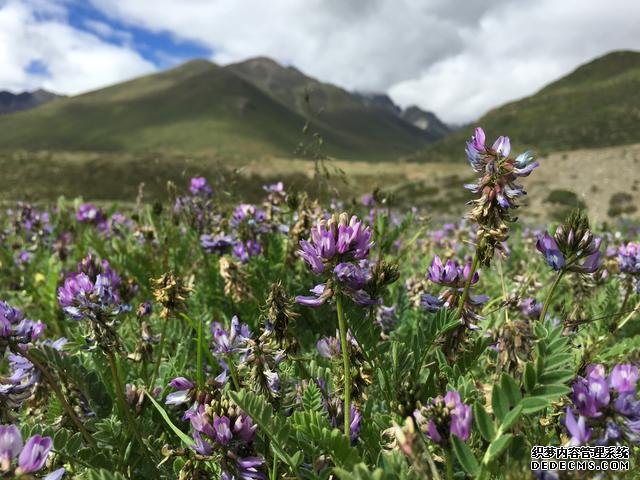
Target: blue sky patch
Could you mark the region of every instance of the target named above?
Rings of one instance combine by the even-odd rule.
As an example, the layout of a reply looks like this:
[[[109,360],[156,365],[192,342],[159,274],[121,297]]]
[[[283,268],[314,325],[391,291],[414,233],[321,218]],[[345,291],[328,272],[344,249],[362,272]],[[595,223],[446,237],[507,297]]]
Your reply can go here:
[[[38,76],[43,77],[49,77],[50,73],[47,66],[43,61],[39,60],[32,60],[25,69],[25,72],[30,75]]]
[[[167,31],[153,31],[130,25],[109,17],[93,7],[87,2],[74,2],[68,9],[68,23],[75,28],[96,35],[106,42],[121,46],[125,45],[135,50],[143,57],[161,69],[168,68],[195,58],[211,58],[213,53],[211,49],[199,43],[178,38]]]

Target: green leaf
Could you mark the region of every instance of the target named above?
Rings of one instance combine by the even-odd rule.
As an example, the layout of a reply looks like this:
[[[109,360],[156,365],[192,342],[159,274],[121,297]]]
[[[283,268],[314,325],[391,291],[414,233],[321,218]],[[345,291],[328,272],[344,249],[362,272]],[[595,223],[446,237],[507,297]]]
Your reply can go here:
[[[550,403],[546,398],[540,397],[527,397],[522,400],[520,404],[522,406],[524,414],[529,414],[537,412],[543,409],[548,407]]]
[[[483,459],[483,464],[488,464],[499,457],[502,453],[509,445],[513,437],[513,434],[506,434],[495,439],[489,446],[485,455]]]
[[[543,385],[535,388],[532,393],[536,396],[540,397],[543,396],[548,397],[552,399],[565,395],[571,391],[571,389],[564,385]]]
[[[498,384],[494,384],[492,391],[492,408],[494,413],[498,419],[502,420],[506,414],[509,408],[509,401],[506,395],[502,391]]]
[[[105,469],[95,470],[91,469],[86,472],[86,476],[88,480],[126,480],[124,476],[117,472],[111,472]]]
[[[315,382],[310,382],[303,392],[302,399],[302,403],[305,411],[312,412],[324,412],[324,409],[322,401],[322,393],[320,389]]]
[[[521,414],[522,414],[523,408],[522,404],[518,404],[511,410],[507,413],[500,427],[500,431],[504,433],[510,430],[513,425],[518,421]]]
[[[561,384],[566,382],[574,378],[575,374],[572,370],[566,369],[553,370],[555,371],[545,372],[540,378],[540,383],[545,384]]]
[[[501,380],[501,387],[503,391],[509,400],[510,405],[516,405],[521,400],[522,396],[519,385],[509,374],[503,373]]]
[[[532,392],[535,387],[537,380],[536,376],[535,369],[532,363],[526,363],[525,365],[523,377],[524,382],[524,386],[527,392]]]
[[[570,353],[557,353],[546,358],[545,364],[547,369],[549,369],[567,364],[571,359],[572,357]]]
[[[486,412],[484,408],[480,403],[476,402],[474,405],[474,418],[476,426],[478,430],[484,439],[490,442],[494,439],[495,435],[495,427],[493,422],[489,415]]]
[[[182,442],[189,446],[193,445],[195,443],[193,439],[183,432],[177,427],[173,424],[167,413],[161,405],[147,392],[145,392],[147,396],[153,405],[160,414],[165,422],[178,437]]]
[[[460,439],[456,435],[451,435],[450,438],[453,450],[458,460],[466,472],[473,477],[477,477],[480,469],[479,464],[470,448]]]

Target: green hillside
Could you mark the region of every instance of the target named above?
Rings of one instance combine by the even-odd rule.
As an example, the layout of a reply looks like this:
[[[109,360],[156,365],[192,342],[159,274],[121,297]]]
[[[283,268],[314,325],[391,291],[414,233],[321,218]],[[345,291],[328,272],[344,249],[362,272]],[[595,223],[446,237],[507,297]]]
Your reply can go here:
[[[335,85],[321,82],[306,75],[294,67],[284,67],[271,59],[263,57],[258,57],[224,67],[244,78],[294,111],[304,116],[310,116],[318,124],[327,129],[349,132],[363,138],[373,138],[392,139],[404,145],[415,144],[416,138],[431,142],[442,137],[442,133],[422,130],[405,120],[398,114],[387,109],[368,104],[359,95],[351,93]]]
[[[224,157],[292,156],[300,142],[308,141],[302,133],[306,118],[301,110],[270,93],[231,68],[221,67],[207,61],[195,60],[169,71],[147,76],[79,96],[56,100],[35,109],[0,118],[0,149],[117,151],[158,151],[205,152]],[[381,159],[405,155],[422,147],[427,143],[419,130],[408,124],[398,125],[376,111],[353,107],[352,114],[314,120],[307,132],[320,134],[324,141],[324,152],[337,157]]]
[[[568,75],[547,86],[532,96],[506,104],[489,112],[471,125],[429,146],[412,156],[412,160],[433,161],[465,160],[464,141],[470,135],[476,125],[482,126],[491,139],[505,133],[516,141],[516,148],[532,148],[541,153],[553,151],[602,147],[636,143],[640,142],[640,52],[620,51],[611,53],[587,63]]]

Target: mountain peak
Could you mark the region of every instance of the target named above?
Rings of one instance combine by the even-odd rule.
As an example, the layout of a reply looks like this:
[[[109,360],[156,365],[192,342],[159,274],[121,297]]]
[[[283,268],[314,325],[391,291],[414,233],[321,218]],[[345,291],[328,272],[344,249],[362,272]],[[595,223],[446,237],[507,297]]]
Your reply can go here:
[[[61,96],[43,89],[38,89],[33,91],[26,91],[18,93],[14,93],[7,91],[0,91],[0,115],[31,109]]]

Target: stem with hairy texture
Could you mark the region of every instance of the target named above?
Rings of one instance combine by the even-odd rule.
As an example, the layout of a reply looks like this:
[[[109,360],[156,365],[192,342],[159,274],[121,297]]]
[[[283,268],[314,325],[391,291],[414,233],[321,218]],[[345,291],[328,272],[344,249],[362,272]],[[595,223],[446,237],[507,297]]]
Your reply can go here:
[[[502,260],[500,257],[497,261],[499,276],[500,274],[501,283],[503,298],[503,302],[508,302],[508,296],[505,281],[503,268],[502,264]],[[509,309],[505,307],[505,323],[509,324]]]
[[[112,351],[106,351],[105,353],[110,367],[111,373],[119,403],[126,417],[127,422],[127,427],[132,435],[143,449],[147,450],[139,431],[136,429],[136,421],[131,412],[126,400],[117,366],[116,359]]]
[[[198,387],[204,387],[204,380],[203,361],[202,357],[203,345],[203,322],[202,318],[200,318],[197,325],[197,340],[196,363],[196,378]]]
[[[446,472],[446,476],[447,480],[453,480],[454,478],[453,465],[453,453],[451,450],[447,450],[445,453]]]
[[[633,284],[630,279],[627,279],[627,285],[625,291],[625,295],[618,314],[622,314],[624,312],[633,289]]]
[[[338,319],[340,338],[342,356],[343,360],[344,382],[344,405],[343,409],[344,423],[344,431],[347,438],[350,438],[350,416],[351,394],[351,374],[349,354],[349,347],[347,339],[347,326],[343,308],[341,291],[336,293],[336,306]]]
[[[473,277],[477,269],[479,261],[479,248],[476,249],[472,262],[471,270],[468,277],[466,280],[462,296],[459,301],[458,308],[456,314],[456,318],[461,318],[463,309],[467,299],[469,290],[472,282]]]
[[[161,338],[156,360],[151,378],[149,382],[148,386],[149,392],[154,388],[154,384],[158,374],[162,358],[165,342],[167,331],[167,327],[169,322],[169,318],[165,318],[161,334]]]
[[[41,372],[59,400],[68,416],[69,416],[80,432],[87,443],[93,447],[96,447],[96,442],[80,420],[67,400],[55,379],[49,370],[26,350],[24,351],[15,349],[12,346],[11,351],[15,354],[19,355],[25,358],[37,368]]]
[[[565,272],[563,268],[562,270],[559,270],[553,283],[551,286],[544,303],[541,312],[539,319],[540,322],[543,322],[545,318],[552,299],[554,293],[559,283]]]
[[[238,391],[240,390],[240,385],[237,373],[236,367],[231,358],[227,358],[227,364],[229,368],[229,371],[232,381],[235,390]]]

